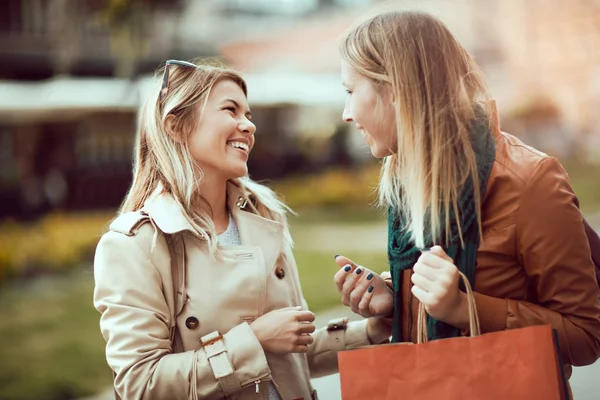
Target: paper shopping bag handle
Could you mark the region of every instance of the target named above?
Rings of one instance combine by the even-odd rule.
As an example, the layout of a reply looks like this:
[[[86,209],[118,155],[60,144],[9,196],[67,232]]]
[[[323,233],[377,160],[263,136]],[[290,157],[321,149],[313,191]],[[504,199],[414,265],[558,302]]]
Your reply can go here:
[[[459,271],[459,274],[465,286],[468,303],[469,315],[470,337],[474,337],[480,335],[480,325],[475,302],[471,286],[467,278],[463,273]],[[419,344],[428,342],[427,319],[427,313],[423,304],[419,303],[418,313],[417,340]]]

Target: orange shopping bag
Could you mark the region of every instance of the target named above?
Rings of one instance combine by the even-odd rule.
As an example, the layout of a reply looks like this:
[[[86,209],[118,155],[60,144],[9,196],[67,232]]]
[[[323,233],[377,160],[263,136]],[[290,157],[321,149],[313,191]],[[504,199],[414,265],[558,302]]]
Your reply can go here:
[[[569,400],[570,396],[557,347],[558,341],[550,325],[534,326],[480,335],[475,303],[468,280],[461,274],[468,294],[471,332],[471,337],[450,338],[427,342],[426,312],[422,303],[419,308],[418,327],[418,344],[402,343],[382,345],[340,352],[338,358],[343,400],[440,400]]]

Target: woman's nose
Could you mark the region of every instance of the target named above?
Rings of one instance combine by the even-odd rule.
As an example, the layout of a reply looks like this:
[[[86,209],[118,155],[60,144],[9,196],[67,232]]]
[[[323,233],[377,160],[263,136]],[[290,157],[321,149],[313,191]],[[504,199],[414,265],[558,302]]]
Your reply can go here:
[[[347,108],[344,108],[342,115],[342,118],[344,122],[352,122],[352,118]]]
[[[256,130],[256,127],[253,122],[247,119],[239,124],[239,129],[243,132],[251,134],[254,134]]]

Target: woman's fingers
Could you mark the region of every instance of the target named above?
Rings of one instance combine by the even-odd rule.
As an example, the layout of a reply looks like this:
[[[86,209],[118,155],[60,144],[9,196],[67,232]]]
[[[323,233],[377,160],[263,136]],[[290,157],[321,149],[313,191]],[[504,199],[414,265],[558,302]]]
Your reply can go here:
[[[316,328],[314,324],[310,323],[300,323],[297,332],[300,334],[309,334],[314,332]]]
[[[439,274],[439,269],[435,268],[423,263],[422,261],[418,261],[414,266],[413,268],[414,274],[417,274],[422,276],[430,280],[435,280],[437,275]]]
[[[341,255],[337,255],[335,259],[336,264],[340,267],[339,271],[335,274],[334,278],[337,288],[340,293],[342,292],[344,283],[345,283],[346,279],[349,274],[354,272],[359,266],[348,258]]]
[[[315,318],[315,314],[312,312],[308,310],[304,310],[302,311],[298,311],[295,317],[296,321],[303,322],[314,322]]]
[[[349,296],[349,300],[351,308],[357,314],[359,310],[359,304],[362,300],[367,290],[371,284],[374,274],[369,271],[365,271],[361,274],[362,276],[356,283],[354,288],[351,292]]]
[[[432,298],[433,298],[432,294],[422,289],[415,285],[411,288],[412,295],[413,294],[419,301],[419,302],[423,303],[426,307],[432,304]]]
[[[430,292],[434,284],[434,282],[421,274],[415,273],[411,275],[411,280],[414,285],[427,292]]]
[[[359,282],[363,277],[365,275],[363,267],[358,266],[355,270],[347,275],[346,280],[343,285],[342,292],[342,302],[346,305],[351,306],[350,294],[354,291],[356,287]]]
[[[308,351],[308,345],[295,345],[293,348],[293,353],[307,353]]]
[[[370,303],[372,297],[373,297],[375,276],[373,272],[355,263],[346,257],[340,255],[335,257],[336,262],[341,269],[335,274],[334,278],[338,291],[342,296],[342,303],[352,309],[352,311],[365,317],[369,315]]]
[[[340,269],[334,276],[334,281],[336,284],[339,293],[341,294],[342,292],[344,283],[345,283],[348,276],[355,271],[356,268],[357,267],[351,264],[347,264],[347,265],[341,268]]]
[[[307,346],[313,343],[314,340],[312,336],[308,334],[301,334],[303,335],[298,335],[296,343],[296,345]]]
[[[358,305],[358,313],[364,317],[370,317],[371,315],[370,308],[370,304],[373,297],[374,287],[373,285],[369,285],[365,292],[364,292],[362,297]]]

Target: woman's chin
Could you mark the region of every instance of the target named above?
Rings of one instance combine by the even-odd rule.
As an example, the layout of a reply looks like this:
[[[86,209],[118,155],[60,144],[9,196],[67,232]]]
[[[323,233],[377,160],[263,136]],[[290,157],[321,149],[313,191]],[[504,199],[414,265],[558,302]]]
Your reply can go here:
[[[370,149],[373,156],[374,157],[378,159],[381,159],[391,155],[389,151],[387,149],[383,149],[377,146],[371,146]]]
[[[247,175],[248,173],[248,169],[246,164],[244,162],[244,165],[237,166],[231,170],[229,179],[234,179],[241,178]]]

